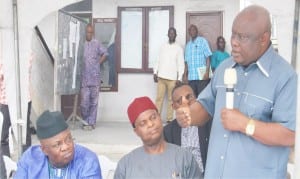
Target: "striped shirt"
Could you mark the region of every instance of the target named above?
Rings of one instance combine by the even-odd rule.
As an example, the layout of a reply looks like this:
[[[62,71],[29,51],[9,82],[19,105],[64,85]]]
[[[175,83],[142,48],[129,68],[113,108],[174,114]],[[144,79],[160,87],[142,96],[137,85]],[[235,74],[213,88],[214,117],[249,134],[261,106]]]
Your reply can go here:
[[[201,67],[206,67],[206,59],[210,56],[212,55],[209,45],[206,39],[202,37],[198,36],[195,40],[190,40],[187,44],[185,50],[185,62],[187,63],[188,69],[188,80],[201,80],[199,79],[198,68]]]

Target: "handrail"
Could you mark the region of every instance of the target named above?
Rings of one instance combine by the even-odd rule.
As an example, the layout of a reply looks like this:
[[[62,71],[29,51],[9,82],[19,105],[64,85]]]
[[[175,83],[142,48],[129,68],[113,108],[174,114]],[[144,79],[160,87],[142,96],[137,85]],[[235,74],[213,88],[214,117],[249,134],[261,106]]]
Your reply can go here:
[[[36,33],[40,40],[43,46],[51,60],[51,61],[54,66],[54,62],[55,60],[45,40],[41,32],[38,27],[39,26],[35,26],[34,28],[36,32]]]

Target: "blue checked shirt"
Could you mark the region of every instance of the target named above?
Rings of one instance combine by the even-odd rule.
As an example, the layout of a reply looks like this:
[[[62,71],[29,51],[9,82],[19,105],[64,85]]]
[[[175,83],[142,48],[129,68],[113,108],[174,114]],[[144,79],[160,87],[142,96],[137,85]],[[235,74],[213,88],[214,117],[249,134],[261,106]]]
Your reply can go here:
[[[212,55],[211,49],[210,51],[209,45],[206,39],[198,36],[194,41],[190,40],[187,44],[185,50],[185,62],[187,63],[188,69],[188,80],[199,80],[198,69],[200,67],[206,67],[206,58]]]

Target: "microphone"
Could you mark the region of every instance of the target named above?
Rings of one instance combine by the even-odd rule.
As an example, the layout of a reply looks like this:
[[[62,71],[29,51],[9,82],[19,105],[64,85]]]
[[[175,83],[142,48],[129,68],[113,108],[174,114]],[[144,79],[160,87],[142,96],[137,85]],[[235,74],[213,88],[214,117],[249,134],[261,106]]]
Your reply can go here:
[[[226,86],[226,108],[229,109],[233,109],[234,103],[234,86],[237,82],[237,77],[236,70],[233,68],[228,68],[225,70],[224,77],[224,83]]]

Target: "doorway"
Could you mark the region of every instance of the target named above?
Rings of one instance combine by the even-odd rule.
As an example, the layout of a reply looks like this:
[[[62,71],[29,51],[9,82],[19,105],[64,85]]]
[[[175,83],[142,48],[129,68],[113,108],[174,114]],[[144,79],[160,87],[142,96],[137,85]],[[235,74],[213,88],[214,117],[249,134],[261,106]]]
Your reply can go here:
[[[214,11],[212,12],[188,12],[186,15],[186,41],[188,42],[190,38],[189,36],[188,29],[191,24],[193,24],[197,26],[199,35],[205,37],[208,42],[212,51],[214,51],[217,49],[216,45],[216,41],[218,36],[223,35],[223,12],[221,11]]]

